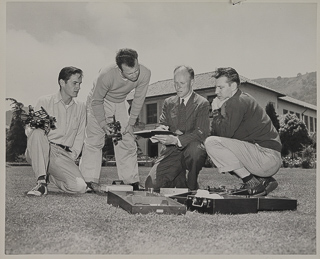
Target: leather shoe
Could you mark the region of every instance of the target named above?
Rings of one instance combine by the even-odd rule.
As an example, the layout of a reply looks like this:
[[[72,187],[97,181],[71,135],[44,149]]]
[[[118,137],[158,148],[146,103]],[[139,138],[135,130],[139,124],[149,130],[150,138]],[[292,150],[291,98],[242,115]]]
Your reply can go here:
[[[87,186],[86,189],[86,193],[96,193],[101,192],[101,187],[98,183],[92,182],[86,182]]]
[[[129,184],[133,186],[133,191],[142,191],[146,189],[142,186],[141,186],[139,182],[137,182]]]
[[[267,193],[268,194],[274,190],[278,187],[278,184],[276,180],[272,177],[257,177],[256,175],[256,177],[262,184],[264,186]]]
[[[264,186],[260,182],[260,184],[253,187],[248,187],[248,194],[252,196],[263,196],[267,195],[267,193]]]
[[[248,184],[244,183],[241,187],[241,189],[243,189],[247,190],[248,195],[253,196],[266,196],[267,194],[266,190],[263,184],[261,183],[257,185],[253,186],[249,186]]]

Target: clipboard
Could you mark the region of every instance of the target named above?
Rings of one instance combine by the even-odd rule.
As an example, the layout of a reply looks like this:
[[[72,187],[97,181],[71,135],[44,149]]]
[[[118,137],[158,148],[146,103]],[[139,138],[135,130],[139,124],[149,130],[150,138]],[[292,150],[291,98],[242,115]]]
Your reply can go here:
[[[149,138],[155,135],[172,135],[176,136],[177,134],[173,132],[169,131],[161,130],[142,130],[144,131],[139,131],[132,133],[135,135],[145,138]]]

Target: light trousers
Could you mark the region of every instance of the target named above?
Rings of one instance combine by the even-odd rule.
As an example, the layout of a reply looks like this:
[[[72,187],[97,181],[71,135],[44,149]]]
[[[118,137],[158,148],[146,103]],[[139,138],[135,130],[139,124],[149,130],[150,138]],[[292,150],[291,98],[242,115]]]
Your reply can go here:
[[[78,167],[71,156],[71,153],[55,145],[50,144],[47,137],[42,129],[35,129],[28,138],[27,143],[27,148],[25,153],[27,161],[30,163],[35,174],[36,180],[40,176],[49,175],[49,181],[48,190],[50,191],[72,193],[85,193],[86,189],[86,184],[82,175]]]
[[[94,182],[98,183],[100,178],[102,159],[102,149],[105,143],[105,132],[98,123],[93,113],[91,106],[91,99],[88,97],[87,106],[87,122],[84,145],[80,162],[80,170],[85,178],[86,182]],[[114,145],[115,157],[118,176],[125,184],[131,184],[129,183],[139,182],[137,155],[137,146],[135,141],[135,137],[128,133],[122,136],[122,140],[118,141],[117,145]],[[105,100],[104,103],[104,108],[106,119],[108,123],[113,121],[112,116],[115,115],[115,119],[120,122],[121,128],[121,132],[122,134],[129,121],[129,115],[128,113],[129,105],[127,101],[119,103],[115,103]]]
[[[213,163],[216,165],[219,172],[227,172],[242,168],[244,168],[249,172],[254,175],[262,177],[269,177],[277,173],[281,165],[281,156],[280,152],[270,149],[262,147],[257,144],[254,144],[234,139],[214,136],[210,136],[205,141],[205,146],[207,153],[210,157]]]

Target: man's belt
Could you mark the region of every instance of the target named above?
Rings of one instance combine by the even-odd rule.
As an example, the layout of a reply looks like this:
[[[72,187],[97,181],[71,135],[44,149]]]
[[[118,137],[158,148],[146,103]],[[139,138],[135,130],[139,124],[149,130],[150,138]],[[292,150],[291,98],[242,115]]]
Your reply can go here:
[[[72,152],[68,146],[65,146],[61,144],[57,144],[52,142],[49,142],[52,144],[58,146],[68,152]]]

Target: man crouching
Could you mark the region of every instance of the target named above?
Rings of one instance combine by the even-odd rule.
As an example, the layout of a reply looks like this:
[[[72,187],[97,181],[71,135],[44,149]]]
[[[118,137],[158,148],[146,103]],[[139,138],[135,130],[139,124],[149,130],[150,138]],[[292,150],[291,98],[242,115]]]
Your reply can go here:
[[[58,79],[60,90],[55,93],[47,96],[40,97],[35,108],[35,112],[43,108],[50,115],[56,118],[56,129],[45,132],[44,129],[31,127],[27,125],[25,130],[27,137],[26,159],[31,164],[37,180],[37,185],[26,195],[39,196],[46,195],[48,191],[47,183],[50,182],[50,191],[55,191],[69,193],[85,193],[87,186],[81,173],[75,161],[81,152],[84,140],[84,135],[86,119],[86,109],[85,104],[74,99],[78,94],[82,80],[83,73],[82,70],[74,67],[65,67],[60,71]]]
[[[232,68],[218,68],[215,72],[213,76],[216,80],[216,92],[217,96],[212,103],[213,118],[211,130],[211,136],[205,140],[206,151],[220,172],[231,172],[243,180],[243,185],[241,188],[247,189],[249,195],[260,196],[266,195],[275,189],[279,185],[272,176],[277,173],[281,165],[281,150],[282,146],[279,135],[272,123],[269,117],[264,110],[253,97],[243,92],[238,88],[240,84],[240,79],[238,73]]]

